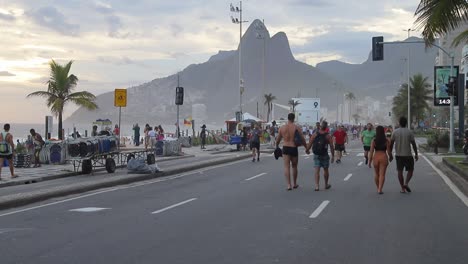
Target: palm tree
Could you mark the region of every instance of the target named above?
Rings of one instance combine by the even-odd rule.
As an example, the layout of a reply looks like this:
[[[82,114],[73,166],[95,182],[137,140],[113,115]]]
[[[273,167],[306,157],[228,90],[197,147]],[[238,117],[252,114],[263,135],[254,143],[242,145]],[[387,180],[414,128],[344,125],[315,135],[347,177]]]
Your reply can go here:
[[[356,99],[355,95],[351,92],[347,92],[349,93],[346,93],[345,98],[348,102],[348,116],[349,114],[348,119],[350,123],[351,121],[351,103]]]
[[[291,99],[291,100],[288,101],[288,104],[291,105],[292,109],[292,112],[295,113],[295,107],[299,105],[300,104],[302,104],[297,100],[295,101]]]
[[[66,65],[60,65],[53,60],[49,63],[50,67],[50,79],[47,81],[48,87],[47,91],[37,91],[30,94],[26,97],[39,96],[47,99],[47,106],[50,107],[52,113],[58,117],[58,136],[60,140],[63,140],[62,125],[63,127],[62,118],[65,105],[69,102],[75,103],[76,105],[85,107],[90,110],[94,110],[98,108],[97,104],[94,102],[96,97],[92,94],[86,91],[72,93],[78,82],[78,78],[74,74],[69,75],[70,69],[73,61],[69,61]]]
[[[421,0],[415,12],[417,18],[415,22],[417,29],[423,28],[422,34],[427,46],[431,46],[435,39],[442,34],[449,32],[464,24],[464,22],[468,21],[468,1],[464,0]],[[468,42],[468,28],[452,41],[452,46],[457,46],[462,42]]]
[[[272,93],[268,94],[264,94],[264,96],[265,100],[264,105],[267,105],[267,122],[269,122],[270,115],[272,110],[273,103],[272,103],[275,99],[276,101],[276,97],[272,95]]]
[[[355,124],[359,124],[358,123],[360,116],[358,113],[354,113],[356,114],[352,114],[354,115],[352,116],[354,120]]]
[[[433,93],[431,85],[428,81],[428,77],[423,77],[422,74],[415,74],[410,80],[411,98],[410,103],[411,111],[413,114],[409,120],[408,119],[408,124],[411,124],[411,120],[415,120],[419,123],[420,121],[424,120],[425,113],[431,110],[430,104],[428,103],[432,98],[431,94]],[[392,111],[396,117],[403,116],[407,115],[407,98],[408,86],[407,84],[403,84],[398,93],[397,96],[394,97]]]

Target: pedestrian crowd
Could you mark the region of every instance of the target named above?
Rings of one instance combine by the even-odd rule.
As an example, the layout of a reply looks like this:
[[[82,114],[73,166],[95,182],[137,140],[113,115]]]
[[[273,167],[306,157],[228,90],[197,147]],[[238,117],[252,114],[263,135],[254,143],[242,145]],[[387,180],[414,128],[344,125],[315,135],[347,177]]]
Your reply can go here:
[[[320,191],[320,173],[323,169],[324,186],[326,190],[331,188],[329,172],[330,163],[334,163],[336,158],[336,163],[339,164],[345,152],[345,146],[348,142],[348,135],[344,126],[340,124],[331,130],[326,121],[318,122],[313,130],[311,127],[308,131],[295,124],[295,114],[291,112],[288,116],[288,123],[280,128],[275,141],[276,149],[274,153],[276,160],[282,155],[284,163],[284,174],[288,191],[299,187],[297,180],[298,176],[298,146],[304,146],[306,155],[312,150],[315,170],[315,191]],[[413,133],[407,127],[407,120],[404,116],[399,118],[399,126],[395,131],[391,126],[385,127],[380,125],[375,128],[371,123],[367,124],[366,129],[362,131],[357,127],[351,127],[352,139],[357,140],[359,133],[364,152],[365,164],[370,168],[374,167],[374,177],[377,193],[382,195],[386,172],[389,164],[395,158],[401,193],[411,192],[409,184],[414,172],[414,162],[418,160],[418,152]],[[305,136],[309,133],[308,143]],[[282,140],[282,149],[278,148]],[[255,162],[255,150],[252,157]],[[393,149],[395,149],[395,157],[393,157]],[[404,170],[408,171],[404,178]]]

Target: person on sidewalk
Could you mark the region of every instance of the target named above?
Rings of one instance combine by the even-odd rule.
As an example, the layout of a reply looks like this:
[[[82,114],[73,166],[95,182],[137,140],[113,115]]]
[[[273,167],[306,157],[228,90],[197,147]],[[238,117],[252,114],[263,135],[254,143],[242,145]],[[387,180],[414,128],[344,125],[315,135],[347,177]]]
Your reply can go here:
[[[336,163],[341,163],[341,159],[343,152],[345,149],[345,143],[349,142],[348,141],[348,139],[346,131],[344,129],[343,125],[339,125],[337,130],[333,133],[333,137],[334,141],[335,152],[337,156]]]
[[[361,135],[361,142],[363,143],[365,162],[366,166],[368,163],[368,152],[369,152],[372,140],[375,138],[375,132],[371,123],[368,123],[367,125],[367,129],[362,132]]]
[[[206,126],[204,123],[201,128],[202,128],[201,133],[200,131],[201,145],[201,149],[206,149],[205,144],[206,146],[206,136],[207,138]]]
[[[374,168],[374,178],[377,189],[378,194],[383,194],[383,187],[385,180],[386,171],[389,163],[389,159],[391,160],[393,159],[392,152],[390,148],[390,139],[386,138],[385,132],[383,126],[377,126],[376,131],[376,138],[372,141],[369,156],[369,161],[368,165],[370,169],[373,164]]]
[[[18,176],[14,174],[14,171],[13,156],[15,153],[15,147],[12,134],[9,132],[10,128],[10,124],[5,124],[4,127],[4,132],[0,132],[0,181],[1,179],[1,172],[4,162],[5,158],[8,162],[9,167],[10,169],[11,177],[12,179],[18,177]]]
[[[34,129],[30,129],[30,133],[32,137],[34,148],[34,156],[35,160],[33,168],[34,167],[41,167],[40,160],[40,153],[42,149],[42,148],[45,144],[44,140],[43,139],[39,133],[36,133]]]
[[[298,170],[298,147],[295,142],[295,134],[298,133],[303,143],[303,145],[306,149],[307,154],[311,153],[307,149],[307,145],[301,129],[294,123],[295,117],[295,113],[288,113],[288,123],[280,128],[277,136],[276,143],[276,147],[278,147],[282,139],[284,139],[283,146],[282,155],[284,162],[284,173],[287,185],[287,189],[289,192],[292,188],[296,189],[300,186],[297,184]],[[291,166],[293,171],[293,185],[291,185],[291,180],[290,173]]]
[[[259,160],[260,154],[260,138],[261,132],[259,128],[258,124],[255,124],[254,128],[252,131],[252,135],[250,145],[251,145],[252,155],[252,162],[256,162],[255,161],[256,158],[258,163]]]
[[[140,128],[137,122],[133,127],[134,135],[134,144],[135,146],[139,146],[140,144]]]
[[[323,168],[324,171],[325,189],[330,189],[332,184],[329,184],[329,170],[330,158],[328,152],[328,146],[330,146],[331,159],[331,163],[335,162],[334,161],[334,146],[332,138],[327,131],[328,131],[328,124],[326,121],[322,121],[319,131],[311,136],[309,143],[306,149],[308,153],[312,147],[314,155],[315,181],[315,191],[319,191],[320,172],[320,168]]]
[[[400,117],[399,121],[400,127],[392,132],[390,150],[392,152],[394,144],[396,148],[395,153],[396,161],[399,181],[401,189],[400,193],[411,192],[411,190],[408,185],[413,175],[414,167],[414,161],[418,161],[418,153],[416,144],[415,139],[413,134],[407,127],[407,121],[406,117]],[[406,168],[407,174],[406,180],[403,175],[403,169]],[[413,147],[414,155],[414,159],[411,150],[411,146]],[[393,159],[390,157],[390,161]]]

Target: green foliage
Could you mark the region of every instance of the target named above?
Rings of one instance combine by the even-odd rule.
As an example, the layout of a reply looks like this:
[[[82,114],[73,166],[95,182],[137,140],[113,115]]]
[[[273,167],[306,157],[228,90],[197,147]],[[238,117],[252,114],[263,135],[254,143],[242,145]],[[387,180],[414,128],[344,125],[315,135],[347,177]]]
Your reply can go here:
[[[49,63],[50,69],[50,78],[47,83],[48,87],[47,91],[37,91],[30,94],[27,97],[37,96],[46,98],[48,108],[50,108],[52,113],[58,117],[58,128],[59,139],[63,139],[62,130],[62,117],[64,108],[69,101],[79,106],[85,107],[90,110],[94,110],[98,108],[97,104],[95,102],[95,95],[85,91],[72,93],[77,84],[78,78],[74,75],[69,73],[73,61],[69,61],[66,65],[60,65],[53,60]]]
[[[423,77],[422,74],[415,74],[410,80],[410,101],[411,119],[407,121],[410,125],[413,120],[419,121],[423,120],[427,113],[431,111],[430,105],[428,102],[432,99],[431,94],[432,94],[431,85],[428,81],[428,77]],[[404,83],[399,90],[397,95],[393,99],[393,104],[392,111],[395,117],[407,116],[408,98],[408,84]]]
[[[270,94],[265,94],[264,97],[265,98],[264,105],[267,105],[267,122],[269,122],[270,114],[272,110],[273,103],[272,103],[275,99],[276,101],[276,97],[271,94],[273,93],[268,93]]]
[[[422,34],[427,46],[431,46],[435,41],[436,38],[445,33],[452,31],[460,26],[464,25],[464,22],[468,21],[468,1],[464,0],[421,0],[415,13],[416,19],[415,23],[416,25],[416,29],[423,29]],[[452,46],[456,46],[461,43],[468,41],[468,30],[466,30],[453,40]]]

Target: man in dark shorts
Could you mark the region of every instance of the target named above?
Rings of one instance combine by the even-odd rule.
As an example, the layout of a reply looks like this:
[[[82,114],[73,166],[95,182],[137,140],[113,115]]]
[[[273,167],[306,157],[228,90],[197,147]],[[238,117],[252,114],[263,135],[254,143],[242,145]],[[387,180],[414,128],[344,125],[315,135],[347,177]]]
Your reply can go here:
[[[255,124],[253,131],[252,129],[251,143],[250,141],[252,153],[252,162],[255,162],[255,158],[257,159],[257,163],[259,161],[260,153],[260,136],[261,132],[259,128],[258,124]]]
[[[0,148],[1,149],[0,156],[0,181],[1,179],[1,170],[3,166],[4,160],[4,159],[8,160],[9,168],[10,168],[11,178],[15,178],[19,176],[14,174],[14,170],[13,157],[15,153],[15,147],[12,134],[9,132],[10,128],[10,124],[5,124],[4,127],[4,132],[1,132],[0,139],[0,144],[2,145]]]
[[[371,123],[368,123],[367,125],[367,129],[362,132],[361,135],[361,140],[363,144],[364,148],[364,156],[366,161],[365,163],[367,166],[368,162],[368,153],[369,153],[372,140],[374,139],[376,134]]]
[[[340,163],[341,161],[342,153],[345,149],[345,143],[347,143],[348,139],[347,134],[342,125],[340,125],[337,130],[333,133],[334,145],[335,148],[334,149],[336,153],[337,156],[336,163]]]
[[[306,149],[307,153],[313,147],[314,156],[315,178],[315,191],[319,191],[320,172],[320,168],[323,168],[324,171],[325,189],[329,189],[332,187],[329,183],[329,170],[330,158],[328,154],[328,146],[330,146],[331,158],[331,163],[335,162],[334,161],[334,147],[332,137],[328,133],[328,124],[326,121],[322,121],[319,131],[313,135],[309,138],[309,143]]]
[[[302,145],[306,148],[307,147],[305,139],[303,135],[300,127],[296,126],[294,122],[295,118],[295,113],[288,113],[288,123],[280,128],[276,141],[276,146],[278,147],[282,139],[284,139],[282,152],[283,156],[284,164],[284,173],[287,185],[287,191],[300,187],[297,183],[298,169],[298,147],[294,141],[296,130],[300,137],[302,141]],[[292,167],[293,173],[293,185],[291,185],[290,168]],[[307,151],[305,152],[308,154],[311,152]]]
[[[397,167],[398,175],[399,182],[401,187],[401,193],[412,192],[408,185],[413,175],[414,167],[414,161],[418,161],[418,153],[416,144],[415,139],[413,134],[407,127],[407,121],[406,117],[400,117],[399,121],[400,127],[393,132],[391,137],[391,141],[390,150],[392,150],[395,144],[395,155]],[[403,174],[403,169],[406,169],[407,175],[406,179],[404,179]],[[411,146],[413,147],[414,155],[414,159],[411,150]],[[390,157],[390,161],[393,159]]]

